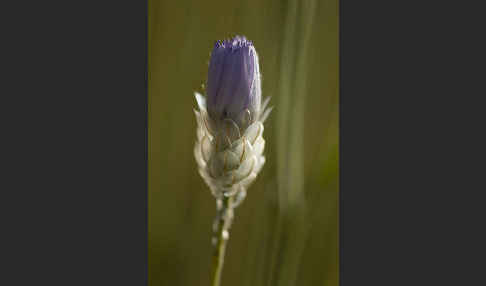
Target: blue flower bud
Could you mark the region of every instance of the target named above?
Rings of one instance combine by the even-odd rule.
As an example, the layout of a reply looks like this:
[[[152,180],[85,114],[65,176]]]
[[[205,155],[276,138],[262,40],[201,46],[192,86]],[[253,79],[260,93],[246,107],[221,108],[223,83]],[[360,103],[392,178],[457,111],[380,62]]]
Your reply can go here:
[[[253,44],[244,37],[237,36],[230,40],[217,41],[212,52],[209,67],[207,85],[207,107],[210,117],[215,120],[231,119],[238,124],[245,122],[244,118],[249,116],[252,122],[259,116],[261,101],[261,90],[258,57]]]

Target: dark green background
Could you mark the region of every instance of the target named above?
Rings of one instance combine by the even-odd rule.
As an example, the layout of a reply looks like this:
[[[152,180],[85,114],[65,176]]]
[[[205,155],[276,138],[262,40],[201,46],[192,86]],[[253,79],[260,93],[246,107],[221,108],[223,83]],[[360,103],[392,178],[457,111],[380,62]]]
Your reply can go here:
[[[211,227],[215,212],[215,201],[197,171],[193,153],[196,131],[194,90],[204,93],[203,85],[206,81],[209,56],[215,40],[242,34],[253,41],[259,55],[263,96],[273,96],[270,103],[274,109],[265,124],[266,153],[267,161],[243,204],[236,209],[235,220],[231,230],[221,285],[338,285],[338,160],[339,156],[338,107],[338,0],[306,1],[163,1],[149,0],[149,108],[149,172],[148,217],[149,239],[149,285],[210,285],[211,261]]]

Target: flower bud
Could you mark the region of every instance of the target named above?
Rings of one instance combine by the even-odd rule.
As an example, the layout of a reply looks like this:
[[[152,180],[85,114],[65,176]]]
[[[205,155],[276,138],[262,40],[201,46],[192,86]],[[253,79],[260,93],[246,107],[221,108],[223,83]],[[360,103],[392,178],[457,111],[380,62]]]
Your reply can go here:
[[[240,126],[249,124],[256,120],[259,115],[261,102],[261,94],[260,77],[258,57],[253,44],[244,37],[237,36],[230,40],[217,41],[213,49],[211,56],[208,73],[207,88],[207,107],[209,115],[214,121],[220,121],[227,118],[231,119]]]
[[[210,188],[213,195],[217,198],[224,196],[235,197],[239,204],[245,196],[246,190],[256,178],[265,162],[264,150],[266,142],[263,138],[264,122],[273,108],[267,106],[270,98],[268,97],[261,104],[261,90],[258,57],[253,44],[242,37],[237,36],[230,40],[220,41],[216,43],[211,55],[207,82],[206,97],[196,92],[195,96],[199,110],[195,110],[197,122],[197,138],[194,150],[194,154],[200,174]]]

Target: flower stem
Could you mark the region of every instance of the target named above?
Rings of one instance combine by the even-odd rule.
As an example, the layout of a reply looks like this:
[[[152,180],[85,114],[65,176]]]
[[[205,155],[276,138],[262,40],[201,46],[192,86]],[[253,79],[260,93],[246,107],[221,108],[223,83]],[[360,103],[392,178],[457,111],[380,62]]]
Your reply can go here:
[[[226,244],[229,238],[229,229],[231,225],[233,217],[233,197],[228,197],[224,196],[217,199],[217,215],[213,229],[214,231],[213,244],[214,242],[213,267],[212,286],[220,286],[222,270],[223,269]]]

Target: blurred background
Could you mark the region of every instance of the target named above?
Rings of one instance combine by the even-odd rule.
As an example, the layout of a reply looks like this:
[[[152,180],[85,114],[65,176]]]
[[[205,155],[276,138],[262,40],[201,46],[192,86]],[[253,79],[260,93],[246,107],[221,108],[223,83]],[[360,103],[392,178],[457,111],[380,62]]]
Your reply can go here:
[[[212,263],[211,228],[215,213],[215,200],[199,175],[193,155],[193,149],[196,136],[196,122],[193,110],[196,106],[194,91],[204,93],[210,53],[216,40],[242,34],[252,41],[259,55],[262,78],[262,96],[272,96],[270,103],[275,108],[265,123],[266,163],[256,181],[248,190],[246,199],[236,210],[228,244],[221,285],[249,286],[292,285],[338,285],[338,210],[339,144],[338,0],[301,1],[253,0],[243,1],[149,0],[149,52],[148,56],[149,112],[148,135],[149,157],[148,232],[149,285],[209,285]]]

